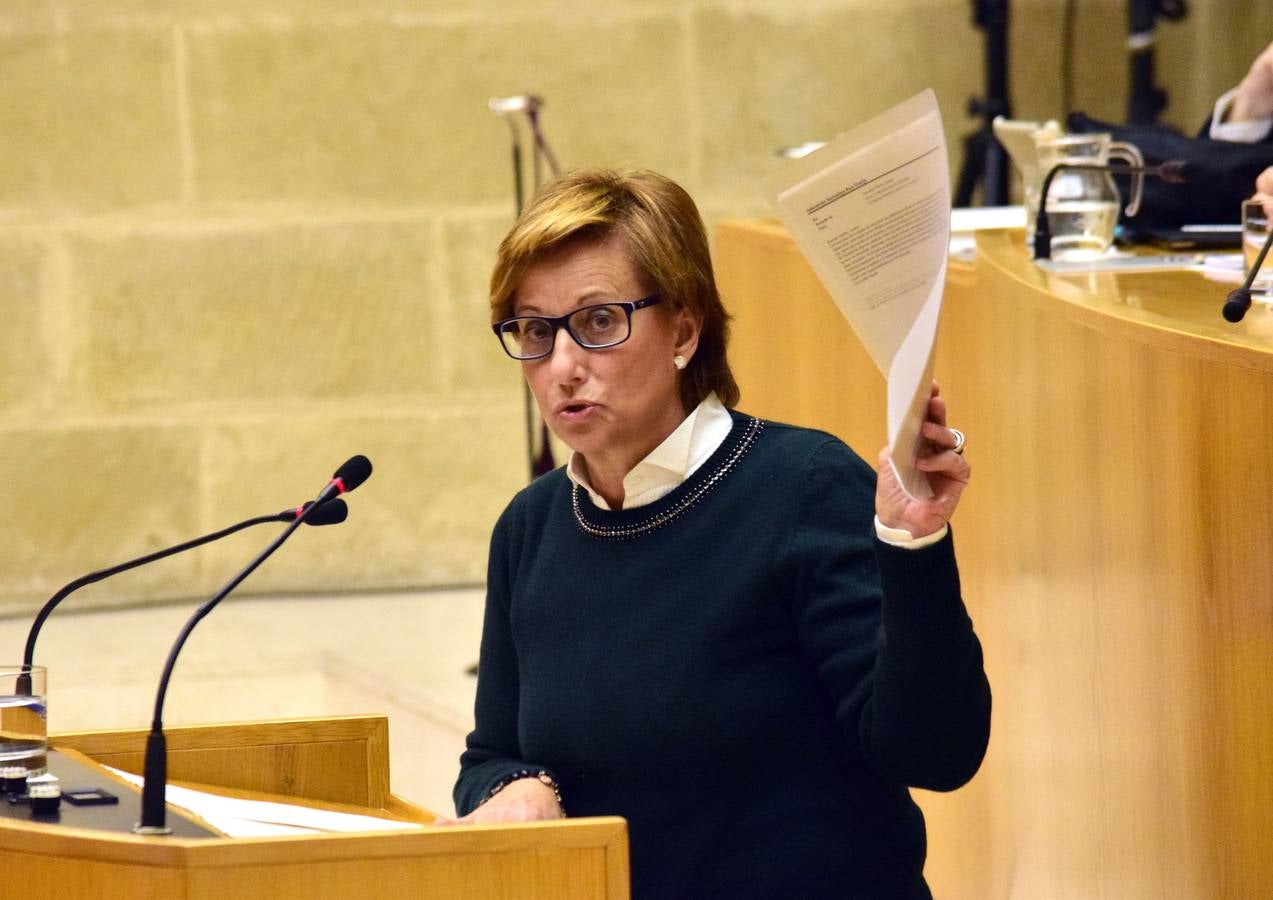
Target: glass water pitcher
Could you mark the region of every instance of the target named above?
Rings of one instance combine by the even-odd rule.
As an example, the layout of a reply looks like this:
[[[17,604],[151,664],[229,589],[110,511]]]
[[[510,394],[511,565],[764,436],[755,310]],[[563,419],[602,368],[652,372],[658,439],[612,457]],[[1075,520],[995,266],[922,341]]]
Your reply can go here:
[[[1113,242],[1121,198],[1117,185],[1108,171],[1062,169],[1052,178],[1045,207],[1052,238],[1053,253],[1065,254],[1080,251],[1100,253],[1109,249]],[[1108,133],[1058,135],[1040,130],[1035,137],[1037,159],[1036,180],[1027,180],[1024,185],[1026,216],[1027,246],[1032,247],[1042,185],[1049,171],[1058,164],[1104,165],[1115,159],[1134,166],[1144,166],[1143,156],[1137,147],[1129,143],[1115,142]],[[1131,176],[1131,196],[1125,211],[1131,217],[1139,210],[1144,177],[1141,172]]]

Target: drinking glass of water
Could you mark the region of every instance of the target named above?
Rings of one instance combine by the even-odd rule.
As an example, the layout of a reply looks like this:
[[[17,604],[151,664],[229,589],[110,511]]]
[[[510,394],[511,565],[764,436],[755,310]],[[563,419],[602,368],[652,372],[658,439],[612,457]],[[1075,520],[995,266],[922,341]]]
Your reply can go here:
[[[44,774],[47,770],[46,667],[18,665],[14,666],[0,666],[0,766],[24,766],[30,775]]]
[[[1270,209],[1260,200],[1246,200],[1242,206],[1242,240],[1244,256],[1244,274],[1249,275],[1268,237],[1270,226]],[[1273,250],[1265,258],[1252,284],[1251,290],[1254,295],[1267,295],[1263,299],[1268,299],[1268,295],[1273,294]],[[1273,201],[1269,201],[1269,207],[1273,207]]]

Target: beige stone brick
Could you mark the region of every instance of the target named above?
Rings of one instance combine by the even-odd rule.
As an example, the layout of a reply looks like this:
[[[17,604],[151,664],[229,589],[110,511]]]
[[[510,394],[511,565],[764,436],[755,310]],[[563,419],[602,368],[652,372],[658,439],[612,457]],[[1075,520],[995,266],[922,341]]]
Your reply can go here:
[[[1188,134],[1194,134],[1211,114],[1217,97],[1239,83],[1256,57],[1273,39],[1273,5],[1259,0],[1205,0],[1189,4],[1190,15],[1182,23],[1159,23],[1155,47],[1156,79],[1167,91],[1169,103],[1162,117]]]
[[[304,528],[244,586],[249,592],[336,591],[484,582],[488,536],[502,509],[526,480],[519,408],[505,398],[472,394],[448,407],[439,401],[435,409],[401,414],[284,418],[261,424],[227,425],[216,429],[211,442],[208,507],[227,519],[293,506],[317,494],[335,468],[357,452],[371,458],[375,471],[365,484],[346,496],[351,516],[343,525]],[[211,550],[208,566],[223,581],[251,558],[251,551],[227,546]]]
[[[49,386],[49,354],[42,327],[42,250],[36,243],[18,236],[4,235],[0,237],[0,318],[4,319],[0,332],[0,410],[12,410],[36,406],[41,402]]]
[[[1127,116],[1128,76],[1126,6],[1121,0],[1087,0],[1077,4],[1074,23],[1074,78],[1072,106],[1097,118],[1115,122],[1122,122]],[[1052,118],[1063,120],[1069,110],[1063,109],[1060,40],[1063,18],[1061,5],[1035,1],[1023,8],[1013,19],[1009,41],[1016,51],[1011,53],[1012,62],[1010,72],[1014,117],[1040,121]]]
[[[275,30],[192,31],[189,40],[191,99],[198,197],[216,202],[251,199],[376,203],[485,203],[509,200],[508,128],[486,109],[489,98],[530,91],[547,98],[543,121],[563,165],[635,163],[682,174],[689,164],[683,30],[677,18],[625,19],[596,24],[580,18],[499,24],[302,26]]]
[[[171,34],[162,31],[130,30],[0,36],[0,135],[0,207],[57,208],[95,208],[175,201],[179,196],[181,171],[177,131]]]
[[[230,400],[270,404],[299,400],[374,396],[381,400],[428,390],[438,382],[435,303],[426,293],[429,248],[427,224],[415,222],[366,223],[207,227],[179,232],[161,229],[117,237],[82,237],[71,243],[73,291],[85,329],[73,376],[84,397],[109,407]]]
[[[11,2],[0,5],[0,29],[8,33],[25,33],[50,32],[56,28],[58,12],[52,0],[38,0],[38,2]]]
[[[57,0],[73,24],[92,24],[140,21],[148,22],[233,24],[307,20],[338,20],[342,21],[382,19],[386,16],[454,20],[500,20],[553,17],[566,21],[582,17],[593,19],[630,15],[634,13],[679,9],[698,0],[625,0],[621,3],[599,4],[591,0],[522,0],[514,6],[506,0],[362,0],[356,5],[344,0],[218,0],[215,4],[202,0]],[[32,14],[27,19],[38,22],[53,19],[49,13],[41,19]]]
[[[443,257],[445,261],[447,293],[449,304],[447,317],[454,330],[453,345],[462,351],[450,357],[449,383],[461,388],[479,388],[506,391],[510,397],[521,392],[520,366],[505,355],[491,332],[488,297],[489,280],[499,242],[512,224],[511,210],[508,215],[449,223],[445,229]]]
[[[1059,47],[1062,19],[1060,5],[1031,2],[1012,19],[1009,35],[1010,55],[1009,79],[1013,118],[1040,122],[1064,116],[1061,107],[1062,88],[1059,51],[1050,53],[1028,52],[1026,48],[1036,48],[1040,46]],[[975,90],[977,97],[984,94],[980,62],[976,69],[978,80]],[[1102,66],[1102,76],[1109,78],[1114,73]],[[981,33],[977,31],[975,41],[982,42]]]
[[[966,4],[924,4],[922,11],[899,4],[860,4],[819,8],[802,15],[790,10],[781,14],[762,9],[705,7],[695,14],[698,89],[702,105],[704,187],[715,195],[739,190],[740,185],[758,191],[761,180],[780,165],[774,154],[777,148],[810,140],[827,140],[929,86],[935,87],[942,110],[953,162],[958,156],[958,136],[967,128],[962,109],[980,79],[980,52]]]
[[[34,610],[62,585],[86,573],[192,538],[199,532],[198,488],[201,468],[201,437],[191,428],[108,426],[52,430],[16,429],[0,432],[0,470],[10,474],[0,481],[0,509],[5,510],[5,539],[0,542],[0,611]],[[99,585],[89,586],[67,603],[69,608],[134,602],[161,595],[179,594],[192,580],[198,565],[198,554],[186,554],[125,573]]]
[[[1230,72],[1217,72],[1213,66],[1195,67],[1194,61],[1198,56],[1201,35],[1196,28],[1169,27],[1160,29],[1156,49],[1156,64],[1171,81],[1167,107],[1164,111],[1163,119],[1191,135],[1211,113],[1216,97],[1237,82],[1236,77],[1231,83],[1225,77]],[[1238,62],[1242,69],[1236,74],[1239,79],[1251,59],[1245,59]],[[1190,71],[1197,72],[1196,78],[1181,77]],[[1265,34],[1273,34],[1272,19]]]

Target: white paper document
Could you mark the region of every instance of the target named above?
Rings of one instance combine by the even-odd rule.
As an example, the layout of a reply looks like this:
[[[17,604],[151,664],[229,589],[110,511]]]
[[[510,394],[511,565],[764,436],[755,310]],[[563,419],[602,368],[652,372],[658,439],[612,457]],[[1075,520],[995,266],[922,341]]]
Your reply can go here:
[[[366,815],[338,812],[279,802],[238,799],[167,784],[164,795],[167,802],[196,816],[218,831],[230,837],[259,837],[337,832],[350,833],[422,828],[420,824]],[[140,788],[145,781],[141,776],[111,768],[114,774]]]
[[[765,191],[796,243],[888,382],[888,438],[893,466],[904,489],[914,497],[932,496],[925,476],[915,468],[932,375],[933,353],[946,271],[951,215],[948,163],[941,118],[933,92],[928,89],[790,164],[766,182]]]

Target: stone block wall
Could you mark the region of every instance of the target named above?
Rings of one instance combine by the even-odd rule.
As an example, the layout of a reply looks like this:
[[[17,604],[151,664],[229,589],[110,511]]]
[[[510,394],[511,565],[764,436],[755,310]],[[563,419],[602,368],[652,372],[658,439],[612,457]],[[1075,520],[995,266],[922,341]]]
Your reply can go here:
[[[73,576],[311,496],[350,453],[368,453],[377,474],[351,498],[351,521],[337,528],[307,529],[244,586],[251,591],[367,590],[481,582],[488,528],[525,477],[522,399],[516,366],[505,359],[486,328],[485,279],[494,247],[513,210],[506,127],[486,109],[487,98],[531,91],[545,96],[544,126],[565,164],[639,165],[659,169],[687,184],[709,218],[767,213],[756,184],[777,165],[775,147],[828,137],[929,85],[938,91],[956,169],[968,95],[981,91],[982,44],[966,0],[529,0],[515,5],[491,0],[0,0],[0,473],[0,613],[28,611]],[[1192,128],[1273,32],[1273,16],[1260,0],[1209,0],[1182,26],[1164,26],[1160,70],[1175,102],[1168,118]],[[206,596],[268,540],[257,531],[85,590],[78,607]],[[1012,88],[1018,116],[1038,118],[1059,114],[1059,2],[1013,3]],[[1085,0],[1078,5],[1079,107],[1115,119],[1124,107],[1123,5],[1115,0]]]

